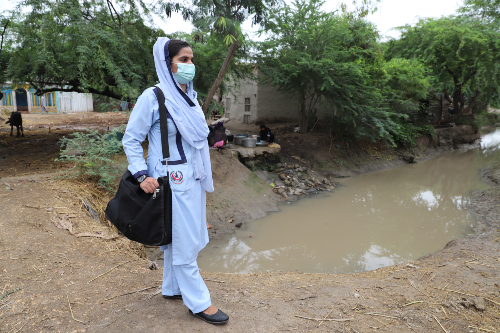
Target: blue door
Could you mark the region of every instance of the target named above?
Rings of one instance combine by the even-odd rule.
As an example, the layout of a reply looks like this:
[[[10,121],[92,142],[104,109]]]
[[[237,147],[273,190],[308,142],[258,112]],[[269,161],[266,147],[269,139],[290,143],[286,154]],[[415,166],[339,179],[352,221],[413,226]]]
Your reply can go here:
[[[17,111],[25,113],[24,112],[28,113],[27,112],[29,111],[28,107],[28,103],[27,94],[26,90],[22,89],[18,89],[15,91],[16,97]]]

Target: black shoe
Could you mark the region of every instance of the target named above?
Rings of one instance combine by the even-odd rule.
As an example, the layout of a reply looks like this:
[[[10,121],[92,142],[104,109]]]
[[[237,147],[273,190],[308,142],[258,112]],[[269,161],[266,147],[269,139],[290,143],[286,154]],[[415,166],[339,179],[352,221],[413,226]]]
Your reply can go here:
[[[209,315],[203,312],[195,313],[194,313],[190,310],[189,309],[189,313],[194,316],[199,318],[211,324],[217,325],[219,324],[223,324],[228,322],[229,318],[225,313],[220,310],[218,310],[215,314]]]
[[[182,295],[176,295],[170,296],[164,295],[162,296],[166,299],[182,299]]]

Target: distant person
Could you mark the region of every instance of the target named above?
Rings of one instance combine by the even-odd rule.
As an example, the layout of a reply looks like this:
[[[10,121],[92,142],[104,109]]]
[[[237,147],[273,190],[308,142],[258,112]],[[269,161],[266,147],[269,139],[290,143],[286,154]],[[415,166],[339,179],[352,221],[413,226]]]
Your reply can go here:
[[[227,140],[226,130],[223,124],[223,122],[219,122],[214,126],[209,126],[210,134],[209,132],[208,139],[208,145],[211,147],[222,147],[225,143]],[[215,144],[220,143],[217,145]]]
[[[454,115],[456,114],[453,103],[451,103],[448,108],[448,110],[449,114]]]
[[[41,100],[41,114],[44,114],[46,111],[46,100],[45,95],[42,95]]]
[[[127,101],[122,101],[120,104],[120,106],[122,110],[122,111],[126,111],[127,105]]]
[[[132,103],[130,102],[128,102],[128,111],[131,112],[132,108]]]
[[[257,141],[259,142],[261,141],[264,143],[274,143],[275,137],[275,136],[268,127],[267,127],[263,124],[261,124],[260,127],[260,131],[257,137]]]

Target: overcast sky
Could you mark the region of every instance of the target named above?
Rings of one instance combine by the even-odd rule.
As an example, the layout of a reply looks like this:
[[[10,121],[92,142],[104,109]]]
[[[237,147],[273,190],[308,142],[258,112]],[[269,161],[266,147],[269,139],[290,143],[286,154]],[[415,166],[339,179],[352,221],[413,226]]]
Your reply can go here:
[[[395,27],[415,23],[419,17],[423,18],[428,17],[439,17],[455,13],[457,8],[462,4],[463,0],[382,0],[377,13],[369,16],[369,20],[375,23],[382,35],[386,36],[399,37],[398,33],[391,30]],[[167,33],[179,31],[190,32],[192,28],[191,24],[182,20],[180,15],[174,13],[172,17],[165,22],[158,18],[155,18],[155,23]],[[325,10],[333,10],[337,8],[341,0],[327,0],[325,6]],[[13,2],[8,0],[0,0],[0,11],[11,9],[13,6]],[[253,37],[253,32],[256,31],[256,27],[252,28],[249,21],[244,23],[243,28],[246,31]],[[285,0],[289,3],[291,0]]]

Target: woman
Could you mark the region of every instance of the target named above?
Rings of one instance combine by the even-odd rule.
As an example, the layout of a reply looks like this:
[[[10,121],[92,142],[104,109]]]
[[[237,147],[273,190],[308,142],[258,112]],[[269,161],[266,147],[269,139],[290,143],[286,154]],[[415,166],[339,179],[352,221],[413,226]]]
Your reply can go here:
[[[141,188],[147,193],[152,193],[159,186],[157,178],[167,176],[172,190],[172,244],[160,247],[164,252],[164,265],[162,291],[163,297],[167,299],[182,299],[192,315],[213,324],[226,323],[230,318],[212,305],[209,292],[199,272],[196,260],[199,252],[208,244],[208,233],[206,223],[206,191],[210,192],[214,190],[207,137],[209,132],[204,115],[197,101],[192,81],[195,73],[195,67],[193,63],[193,52],[188,43],[163,37],[155,43],[153,52],[156,69],[160,82],[159,86],[165,96],[165,103],[168,114],[168,133],[170,156],[167,163],[163,160],[161,142],[159,109],[157,97],[157,88],[153,87],[145,90],[138,100],[131,114],[123,140],[123,145],[129,164],[129,170],[140,183]],[[149,142],[147,165],[144,159],[141,143],[145,140],[147,134]]]
[[[275,136],[268,127],[265,126],[267,125],[261,124],[260,127],[260,131],[257,137],[257,141],[259,142],[261,141],[265,143],[274,143],[275,137]]]

